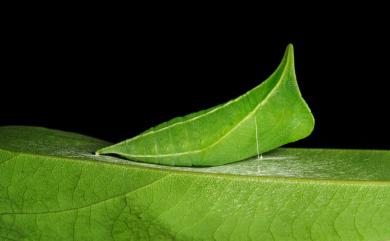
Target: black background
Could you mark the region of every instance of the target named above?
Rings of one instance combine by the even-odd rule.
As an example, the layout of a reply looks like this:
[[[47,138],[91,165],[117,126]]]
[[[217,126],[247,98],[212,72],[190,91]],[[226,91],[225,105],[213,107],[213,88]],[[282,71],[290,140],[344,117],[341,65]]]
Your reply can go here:
[[[290,146],[350,148],[367,148],[390,149],[389,87],[390,57],[387,20],[375,12],[368,22],[364,12],[330,22],[334,15],[328,11],[323,22],[315,18],[316,12],[302,22],[294,21],[292,15],[278,23],[272,19],[260,20],[254,12],[241,19],[233,13],[226,14],[231,18],[217,17],[214,11],[208,14],[208,18],[198,12],[190,15],[185,12],[177,16],[166,14],[156,15],[152,12],[134,16],[135,10],[127,13],[105,12],[89,15],[70,12],[60,13],[19,15],[8,18],[5,24],[7,28],[3,33],[2,57],[0,100],[0,125],[35,125],[82,133],[115,142],[131,137],[148,128],[177,116],[183,115],[225,102],[242,94],[268,77],[277,66],[288,43],[294,43],[297,75],[302,94],[311,108],[316,120],[315,130],[311,136]]]

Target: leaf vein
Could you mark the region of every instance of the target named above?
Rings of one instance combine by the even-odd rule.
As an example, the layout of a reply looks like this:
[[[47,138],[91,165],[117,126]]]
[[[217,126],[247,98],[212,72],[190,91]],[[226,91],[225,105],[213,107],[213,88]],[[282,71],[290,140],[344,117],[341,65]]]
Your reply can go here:
[[[41,212],[6,212],[0,213],[0,216],[7,215],[38,215],[53,214],[58,213],[69,212],[86,208],[94,206],[117,198],[124,197],[130,194],[148,187],[151,185],[155,184],[168,177],[174,174],[166,174],[166,175],[146,185],[133,190],[128,192],[122,193],[118,195],[110,197],[109,198],[90,203],[90,204],[75,208],[71,208],[58,210],[47,211]]]

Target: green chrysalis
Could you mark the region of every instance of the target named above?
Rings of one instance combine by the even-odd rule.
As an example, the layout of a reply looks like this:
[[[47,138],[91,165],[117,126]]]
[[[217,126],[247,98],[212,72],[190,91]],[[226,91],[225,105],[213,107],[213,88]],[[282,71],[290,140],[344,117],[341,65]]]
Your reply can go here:
[[[226,103],[182,117],[178,117],[149,129],[137,136],[114,145],[100,149],[96,154],[115,154],[131,160],[167,165],[186,166],[212,166],[235,162],[254,156],[273,149],[285,144],[304,138],[310,134],[314,127],[314,119],[308,106],[301,96],[296,79],[294,66],[293,47],[290,43],[287,48],[284,56],[279,66],[271,76],[259,85],[246,93]]]

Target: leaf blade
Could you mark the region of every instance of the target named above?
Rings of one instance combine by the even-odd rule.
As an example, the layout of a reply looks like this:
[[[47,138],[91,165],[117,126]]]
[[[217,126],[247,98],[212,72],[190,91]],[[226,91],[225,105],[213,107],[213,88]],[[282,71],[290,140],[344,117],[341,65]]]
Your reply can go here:
[[[165,166],[133,162],[112,157],[92,155],[92,148],[106,146],[106,142],[73,134],[25,127],[0,127],[0,163],[0,198],[0,236],[5,240],[92,240],[96,241],[125,240],[236,240],[319,240],[386,240],[390,238],[390,151],[381,151],[280,149],[263,156],[262,162],[250,160],[216,167],[198,168]],[[255,170],[258,166],[262,170],[258,174]]]

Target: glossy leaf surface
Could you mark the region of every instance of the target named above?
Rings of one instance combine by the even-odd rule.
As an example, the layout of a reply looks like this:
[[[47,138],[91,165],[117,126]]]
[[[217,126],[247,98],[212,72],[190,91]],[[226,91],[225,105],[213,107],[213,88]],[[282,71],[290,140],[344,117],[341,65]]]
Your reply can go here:
[[[81,241],[120,241],[125,240],[148,241],[185,241],[189,240],[218,241],[233,240],[237,241],[342,240],[356,240],[379,241],[390,240],[390,151],[373,151],[310,149],[279,149],[263,155],[262,159],[252,159],[222,166],[201,168],[164,166],[135,162],[107,156],[95,156],[93,152],[109,143],[76,134],[39,128],[23,127],[0,127],[0,240]]]

